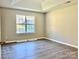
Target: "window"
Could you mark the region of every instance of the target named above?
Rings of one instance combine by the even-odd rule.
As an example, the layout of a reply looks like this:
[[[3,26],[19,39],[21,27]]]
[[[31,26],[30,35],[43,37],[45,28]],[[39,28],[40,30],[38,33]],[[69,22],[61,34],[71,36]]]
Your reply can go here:
[[[20,15],[16,15],[16,33],[34,33],[35,31],[35,17],[33,16],[28,16]]]

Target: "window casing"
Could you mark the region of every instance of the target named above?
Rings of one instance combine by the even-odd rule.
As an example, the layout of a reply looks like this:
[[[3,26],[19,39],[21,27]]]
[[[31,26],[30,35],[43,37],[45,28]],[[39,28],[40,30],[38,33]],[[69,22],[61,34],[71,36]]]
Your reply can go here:
[[[35,33],[35,17],[33,16],[28,16],[20,15],[16,15],[16,33]]]

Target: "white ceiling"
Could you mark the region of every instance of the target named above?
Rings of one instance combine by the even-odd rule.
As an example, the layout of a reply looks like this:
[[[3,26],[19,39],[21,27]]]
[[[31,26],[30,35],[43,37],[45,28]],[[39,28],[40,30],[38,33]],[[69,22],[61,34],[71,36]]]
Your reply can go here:
[[[13,8],[19,9],[28,10],[40,12],[46,12],[52,8],[56,7],[60,5],[66,4],[67,1],[71,1],[72,2],[68,4],[78,3],[77,2],[77,0],[0,0],[0,7],[4,7]]]

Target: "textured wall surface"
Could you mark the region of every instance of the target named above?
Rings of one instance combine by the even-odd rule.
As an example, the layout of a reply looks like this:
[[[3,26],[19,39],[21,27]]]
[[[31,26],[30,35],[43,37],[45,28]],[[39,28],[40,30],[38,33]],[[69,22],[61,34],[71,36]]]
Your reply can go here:
[[[3,8],[2,11],[2,40],[10,41],[14,40],[18,40],[29,39],[33,38],[44,37],[44,14],[40,13],[31,12],[27,11],[15,10],[11,9],[7,9]],[[35,27],[36,32],[31,34],[27,33],[29,34],[16,34],[16,15],[22,15],[31,16],[35,16],[35,23],[36,29]]]
[[[0,42],[1,40],[1,7],[0,9]]]
[[[77,24],[78,21],[77,17],[78,19],[77,13],[78,13],[77,9],[77,5],[76,4],[74,5],[62,8],[56,9],[58,10],[53,10],[47,13],[46,16],[46,27],[47,37],[50,38],[54,39],[58,41],[66,43],[77,46],[78,41],[77,43],[78,40],[77,35],[78,30],[77,32],[78,27],[77,29],[78,22]]]

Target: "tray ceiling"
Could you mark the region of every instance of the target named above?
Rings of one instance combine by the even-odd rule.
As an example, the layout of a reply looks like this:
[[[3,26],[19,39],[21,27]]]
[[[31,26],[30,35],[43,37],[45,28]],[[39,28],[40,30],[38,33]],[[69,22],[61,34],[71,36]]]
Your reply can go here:
[[[47,11],[60,5],[67,5],[67,1],[68,1],[72,2],[68,4],[72,4],[77,3],[77,0],[0,0],[0,7],[4,7],[13,8],[25,10],[28,10],[40,12],[47,12]]]

